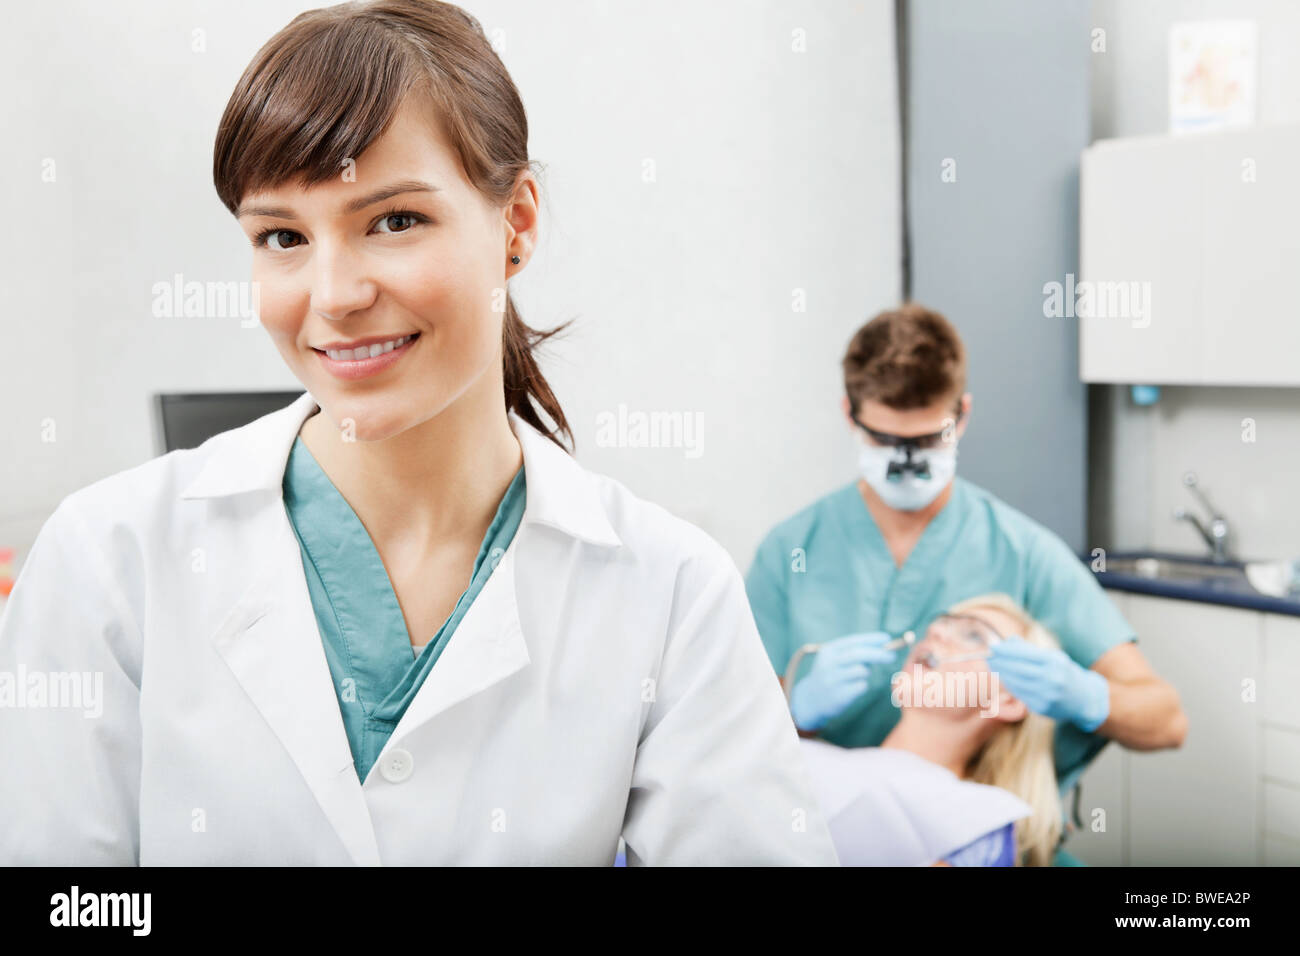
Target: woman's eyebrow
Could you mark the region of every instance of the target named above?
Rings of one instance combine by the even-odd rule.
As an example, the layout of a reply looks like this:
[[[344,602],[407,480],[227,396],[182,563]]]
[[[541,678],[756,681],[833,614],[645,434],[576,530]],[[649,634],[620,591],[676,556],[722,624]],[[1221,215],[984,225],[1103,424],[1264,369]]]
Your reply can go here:
[[[403,180],[388,185],[347,202],[343,208],[343,214],[350,214],[361,211],[369,206],[405,193],[416,192],[438,192],[440,187],[420,180]],[[297,218],[291,209],[279,206],[241,205],[236,213],[238,219],[248,216],[261,216],[274,218],[291,219]]]

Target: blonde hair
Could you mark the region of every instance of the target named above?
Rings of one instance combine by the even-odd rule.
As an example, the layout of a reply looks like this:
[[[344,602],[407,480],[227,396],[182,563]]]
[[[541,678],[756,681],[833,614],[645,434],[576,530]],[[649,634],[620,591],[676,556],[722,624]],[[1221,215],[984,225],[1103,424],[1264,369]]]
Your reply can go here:
[[[1001,726],[974,757],[970,765],[969,778],[975,782],[996,786],[1014,793],[1032,807],[1032,815],[1015,823],[1017,865],[1042,866],[1050,865],[1062,832],[1062,810],[1053,759],[1053,738],[1055,723],[1052,719],[1028,711],[1022,721]],[[949,609],[951,613],[967,613],[982,608],[995,609],[1014,619],[1022,629],[1024,641],[1040,647],[1059,648],[1058,639],[1005,593],[991,593],[963,601]]]

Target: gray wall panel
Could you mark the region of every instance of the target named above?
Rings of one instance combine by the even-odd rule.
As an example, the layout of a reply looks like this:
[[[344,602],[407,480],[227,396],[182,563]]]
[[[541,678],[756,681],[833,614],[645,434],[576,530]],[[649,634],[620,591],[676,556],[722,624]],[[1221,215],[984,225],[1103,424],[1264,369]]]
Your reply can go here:
[[[909,0],[904,5],[905,94],[911,298],[943,312],[957,325],[968,347],[974,415],[960,449],[959,472],[1045,524],[1077,550],[1084,547],[1086,476],[1086,391],[1078,376],[1077,327],[1073,319],[1043,316],[1043,285],[1078,271],[1078,156],[1089,140],[1089,4],[1083,0],[979,0]],[[956,161],[956,182],[945,182],[941,176],[945,159]]]

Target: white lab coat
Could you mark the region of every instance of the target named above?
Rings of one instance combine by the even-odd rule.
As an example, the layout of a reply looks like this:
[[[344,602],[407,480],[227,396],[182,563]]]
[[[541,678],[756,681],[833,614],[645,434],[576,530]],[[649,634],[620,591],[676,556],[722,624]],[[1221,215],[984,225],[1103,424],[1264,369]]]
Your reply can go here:
[[[287,456],[300,425],[317,406],[309,392],[281,411],[91,485],[67,497],[46,523],[22,568],[0,626],[0,672],[27,677],[0,717],[0,864],[612,864],[621,833],[631,864],[836,864],[835,852],[803,764],[793,724],[757,632],[735,564],[710,537],[608,478],[590,473],[511,412],[510,423],[523,448],[527,507],[515,537],[363,782],[358,781],[280,486]],[[39,708],[32,681],[54,687],[64,673],[102,674],[101,717],[52,697]]]

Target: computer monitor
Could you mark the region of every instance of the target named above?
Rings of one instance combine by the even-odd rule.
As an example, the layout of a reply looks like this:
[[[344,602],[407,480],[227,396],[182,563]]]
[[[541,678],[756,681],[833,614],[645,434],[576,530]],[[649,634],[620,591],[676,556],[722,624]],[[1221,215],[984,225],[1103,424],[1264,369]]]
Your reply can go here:
[[[196,447],[215,434],[244,425],[268,413],[284,408],[302,395],[301,391],[158,394],[156,400],[157,443],[161,446],[161,454],[179,449]]]

